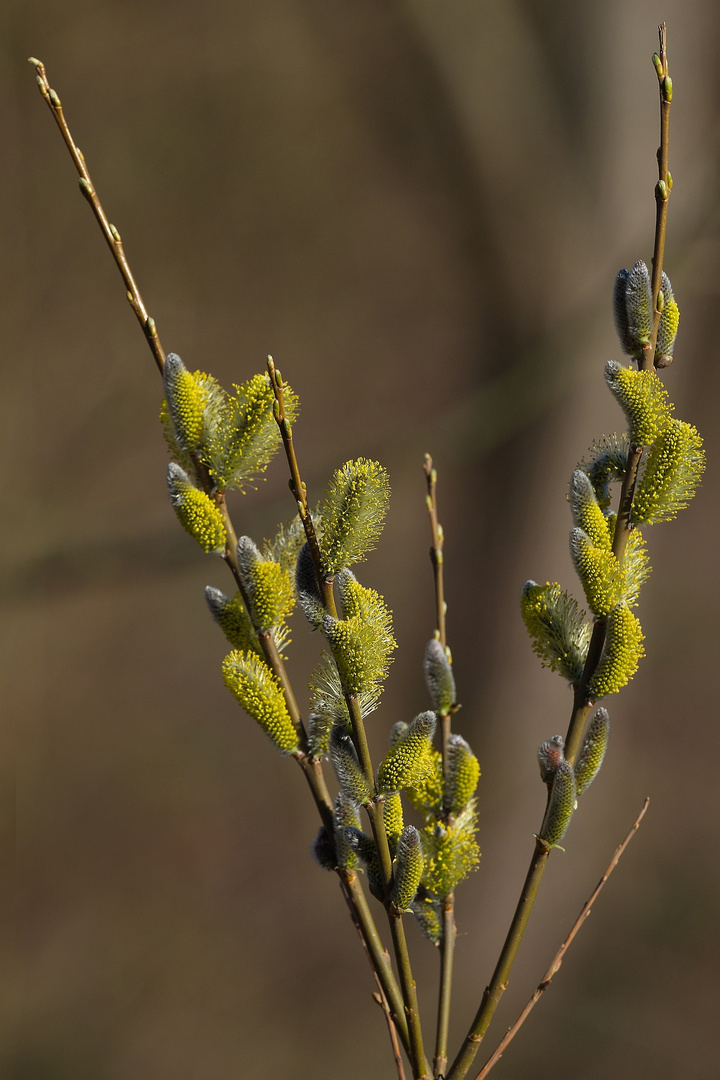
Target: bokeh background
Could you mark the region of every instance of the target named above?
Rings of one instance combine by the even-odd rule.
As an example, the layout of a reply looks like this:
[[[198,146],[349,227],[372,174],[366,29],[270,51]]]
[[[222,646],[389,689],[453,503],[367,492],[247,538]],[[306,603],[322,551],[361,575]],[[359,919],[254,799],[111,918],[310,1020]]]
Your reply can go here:
[[[400,648],[371,737],[379,755],[391,723],[427,707],[420,658],[434,626],[422,455],[435,456],[446,545],[449,633],[463,708],[457,723],[481,758],[481,870],[458,891],[459,939],[453,1046],[465,1032],[493,966],[528,864],[544,801],[534,748],[568,723],[569,690],[533,658],[518,611],[519,588],[527,577],[575,585],[567,552],[569,474],[594,438],[623,423],[601,375],[607,358],[620,357],[609,308],[615,272],[652,253],[658,110],[652,57],[658,22],[666,18],[672,78],[671,199],[666,263],[683,313],[674,366],[665,375],[679,414],[707,437],[708,477],[689,511],[648,533],[654,571],[640,606],[648,654],[633,684],[609,703],[614,727],[609,757],[567,836],[567,854],[553,856],[517,967],[486,1042],[489,1051],[524,1003],[645,798],[653,799],[647,818],[552,987],[494,1073],[499,1080],[718,1077],[720,735],[717,722],[720,198],[720,7],[711,3],[547,0],[156,0],[6,0],[0,18],[3,407],[2,665],[7,918],[0,990],[0,1074],[8,1080],[261,1080],[291,1075],[326,1080],[395,1076],[370,974],[333,878],[313,865],[308,849],[318,823],[298,768],[280,757],[227,693],[218,674],[224,643],[205,611],[203,586],[231,584],[222,562],[205,557],[178,527],[166,500],[158,375],[26,57],[42,57],[167,348],[230,384],[261,370],[269,351],[302,398],[296,443],[311,495],[320,497],[332,469],[353,455],[377,457],[390,469],[394,494],[381,546],[358,571],[394,608]],[[293,514],[281,459],[234,510],[237,528],[260,540]],[[437,956],[412,926],[410,935],[428,1028],[432,1026]],[[301,700],[320,643],[296,617],[290,669]],[[17,761],[17,863],[12,858],[13,759]]]

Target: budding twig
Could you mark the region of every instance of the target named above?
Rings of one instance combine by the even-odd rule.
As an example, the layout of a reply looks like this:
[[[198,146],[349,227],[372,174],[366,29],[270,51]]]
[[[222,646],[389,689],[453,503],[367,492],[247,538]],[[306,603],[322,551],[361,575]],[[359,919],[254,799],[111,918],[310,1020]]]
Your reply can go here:
[[[567,951],[591,911],[593,906],[601,891],[639,827],[649,805],[650,798],[646,798],[642,808],[631,829],[616,850],[612,859],[593,892],[583,907],[571,930],[558,950],[532,996],[495,1051],[474,1080],[484,1080],[518,1032],[542,995],[548,988],[561,966]]]

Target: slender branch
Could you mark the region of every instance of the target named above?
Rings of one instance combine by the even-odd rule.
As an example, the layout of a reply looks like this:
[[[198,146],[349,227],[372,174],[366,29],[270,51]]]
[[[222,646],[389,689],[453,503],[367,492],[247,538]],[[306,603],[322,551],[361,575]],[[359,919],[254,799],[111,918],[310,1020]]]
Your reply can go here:
[[[350,911],[352,919],[366,951],[377,983],[382,995],[383,1008],[388,1018],[388,1024],[392,1023],[391,1040],[395,1049],[393,1035],[398,1031],[409,1057],[409,1040],[407,1023],[402,998],[390,964],[389,955],[383,946],[368,906],[366,897],[354,871],[343,871],[340,875],[342,890]]]
[[[427,489],[426,504],[430,518],[432,537],[432,545],[430,549],[430,557],[434,572],[437,627],[440,642],[444,649],[447,643],[446,638],[446,619],[447,605],[444,598],[443,553],[444,535],[442,527],[438,522],[436,493],[437,475],[430,455],[426,454],[423,468],[426,476]]]
[[[509,975],[529,918],[544,872],[550,849],[544,841],[536,838],[535,851],[521,893],[512,922],[491,980],[485,991],[473,1024],[445,1080],[463,1080],[469,1070],[501,997],[507,986]]]
[[[545,973],[532,996],[493,1054],[480,1071],[475,1080],[484,1080],[518,1032],[539,999],[548,988],[561,966],[567,951],[585,921],[588,917],[596,900],[631,840],[637,831],[648,808],[650,799],[646,798],[642,808],[631,829],[616,850],[611,861],[590,897],[584,905],[570,932],[566,937]]]
[[[382,992],[373,994],[374,1000],[379,1004],[386,1018],[396,1068],[398,1075],[398,1080],[406,1080],[403,1064],[397,1040],[397,1033],[386,1000]]]
[[[662,311],[661,292],[668,203],[672,186],[672,178],[668,170],[669,152],[669,122],[672,97],[672,82],[670,78],[666,48],[666,26],[664,22],[658,29],[659,37],[659,53],[654,55],[653,59],[658,79],[660,98],[660,146],[658,150],[658,181],[655,188],[656,210],[656,221],[651,285],[654,308],[653,317],[653,330],[650,342],[644,351],[640,362],[641,368],[651,370],[654,362],[658,331]]]
[[[54,117],[72,158],[80,178],[80,189],[90,205],[117,265],[126,287],[128,300],[139,322],[159,370],[163,370],[165,354],[156,330],[154,320],[149,317],[140,293],[129,266],[119,232],[110,222],[98,198],[82,153],[74,141],[65,118],[61,102],[56,92],[49,85],[44,64],[36,58],[29,58],[29,62],[35,66],[38,86]]]
[[[408,1037],[407,1047],[415,1080],[428,1077],[426,1066],[415,982],[413,977],[401,915],[391,909],[388,900],[392,875],[392,860],[384,823],[382,802],[373,802],[367,807],[380,862],[389,923],[407,1021]],[[309,508],[306,486],[302,480],[292,437],[292,429],[285,413],[282,376],[276,368],[272,357],[268,357],[268,370],[275,397],[274,415],[280,431],[290,471],[290,485],[306,535],[316,574],[326,607],[332,615],[337,616],[333,593],[333,580],[325,577],[322,567],[322,555]],[[345,693],[351,723],[353,740],[369,791],[375,789],[374,773],[357,694]]]
[[[333,578],[327,578],[323,572],[321,551],[308,502],[306,485],[301,478],[293,441],[291,425],[286,417],[284,402],[283,381],[280,372],[276,369],[273,359],[270,355],[266,361],[276,403],[274,413],[280,432],[290,471],[290,489],[296,501],[299,516],[303,525],[315,569],[316,575],[326,609],[334,617],[338,617],[333,592]]]
[[[442,899],[442,933],[439,946],[440,968],[435,1049],[433,1067],[435,1078],[443,1076],[447,1065],[454,953],[457,934],[454,913],[454,892]],[[427,485],[426,504],[430,520],[432,540],[430,555],[434,575],[437,637],[444,650],[447,646],[447,629],[446,625],[447,607],[444,592],[444,531],[438,519],[437,502],[437,473],[430,455],[426,453],[423,467]],[[441,746],[444,780],[448,783],[448,743],[451,732],[451,714],[440,715],[441,733]]]

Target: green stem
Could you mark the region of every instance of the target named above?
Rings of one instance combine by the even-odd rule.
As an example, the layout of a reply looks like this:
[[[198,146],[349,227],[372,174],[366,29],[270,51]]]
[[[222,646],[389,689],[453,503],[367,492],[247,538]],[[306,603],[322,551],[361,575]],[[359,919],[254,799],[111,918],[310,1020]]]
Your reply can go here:
[[[368,952],[371,965],[388,1003],[392,1019],[406,1051],[410,1057],[410,1046],[408,1028],[402,997],[390,963],[389,956],[382,943],[364,893],[355,873],[351,871],[342,871],[340,875],[343,892],[350,908],[352,916],[364,945]]]
[[[442,935],[439,946],[440,952],[440,985],[439,989],[435,1053],[433,1063],[434,1076],[437,1078],[444,1077],[448,1059],[448,1042],[454,953],[457,934],[454,912],[454,893],[450,893],[442,902]]]
[[[511,969],[521,941],[543,876],[549,853],[548,845],[537,839],[533,856],[508,934],[491,980],[484,993],[482,1001],[470,1030],[445,1080],[463,1080],[470,1068],[500,999],[506,987]]]

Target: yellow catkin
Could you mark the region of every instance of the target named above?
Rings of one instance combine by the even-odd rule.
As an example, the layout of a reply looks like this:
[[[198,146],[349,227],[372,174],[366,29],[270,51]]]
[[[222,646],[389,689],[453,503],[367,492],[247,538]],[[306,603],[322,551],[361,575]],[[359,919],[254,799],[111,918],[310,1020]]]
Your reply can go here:
[[[639,621],[625,604],[621,604],[611,612],[608,621],[605,643],[599,663],[588,688],[588,696],[590,700],[596,700],[620,690],[634,675],[644,651],[642,643],[644,639]]]
[[[281,751],[291,753],[297,750],[298,740],[297,732],[290,718],[279,681],[262,659],[253,654],[235,650],[226,657],[223,663],[222,672],[225,683],[243,708],[260,726]]]

